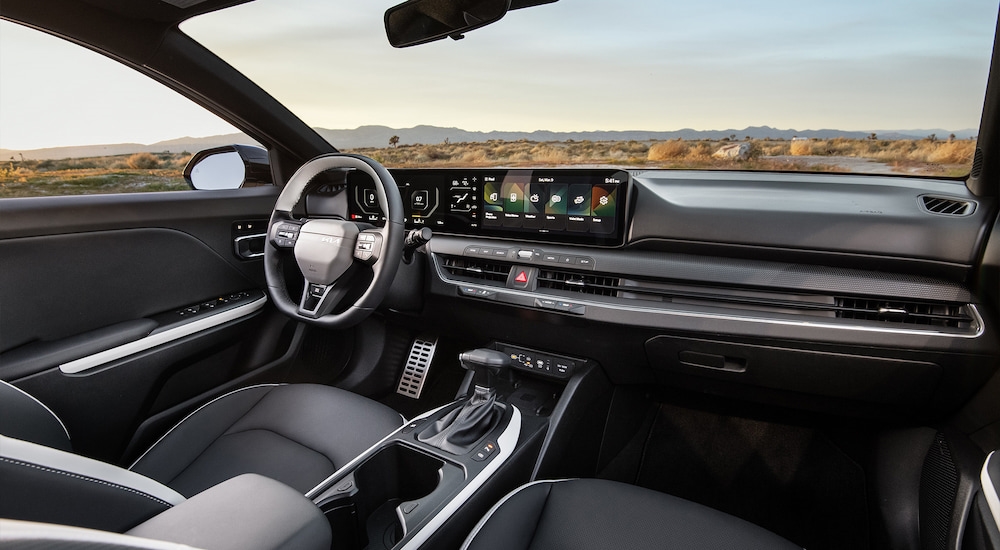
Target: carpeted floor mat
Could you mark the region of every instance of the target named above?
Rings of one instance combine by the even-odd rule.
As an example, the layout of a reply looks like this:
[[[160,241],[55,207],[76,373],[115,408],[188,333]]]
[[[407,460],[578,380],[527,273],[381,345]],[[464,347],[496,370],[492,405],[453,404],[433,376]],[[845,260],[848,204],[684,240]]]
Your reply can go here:
[[[742,518],[773,531],[810,550],[839,549],[865,549],[869,547],[864,471],[824,434],[812,428],[762,421],[662,404],[653,409],[648,431],[642,429],[635,439],[645,436],[640,455],[636,439],[622,451],[640,459],[635,471],[635,484],[698,502]],[[622,460],[615,460],[606,469],[607,477],[622,478]]]

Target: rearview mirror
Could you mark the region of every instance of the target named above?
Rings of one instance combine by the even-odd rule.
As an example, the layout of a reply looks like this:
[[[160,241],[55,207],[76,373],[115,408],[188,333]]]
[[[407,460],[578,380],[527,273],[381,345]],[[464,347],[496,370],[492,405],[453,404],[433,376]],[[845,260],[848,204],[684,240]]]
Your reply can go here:
[[[193,189],[207,190],[232,189],[262,185],[272,185],[272,180],[267,149],[251,145],[228,145],[201,151],[195,154],[186,165],[183,174],[186,181]]]
[[[510,7],[511,0],[411,0],[388,9],[385,14],[385,24],[388,40],[393,47],[401,48],[451,37],[456,40],[461,39],[464,33],[497,21],[505,15]]]

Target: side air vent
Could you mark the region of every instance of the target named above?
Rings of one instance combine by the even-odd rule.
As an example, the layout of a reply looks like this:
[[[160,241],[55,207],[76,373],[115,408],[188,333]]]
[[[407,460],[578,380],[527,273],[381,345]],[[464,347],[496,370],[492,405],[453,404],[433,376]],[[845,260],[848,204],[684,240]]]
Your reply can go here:
[[[835,299],[837,318],[867,320],[906,324],[969,329],[974,320],[967,310],[967,306],[957,305],[904,302],[839,297]]]
[[[483,281],[493,281],[505,283],[513,266],[499,263],[470,258],[444,257],[443,268],[451,275],[461,279]]]
[[[970,177],[975,178],[979,178],[982,172],[984,160],[983,155],[982,149],[980,147],[976,147],[972,167],[970,173]]]
[[[937,214],[956,216],[966,216],[972,214],[975,209],[975,203],[968,201],[936,196],[925,195],[921,197],[921,204],[926,211]]]
[[[542,269],[538,276],[538,288],[544,289],[560,290],[595,295],[617,297],[620,284],[620,279],[616,277],[565,271]]]

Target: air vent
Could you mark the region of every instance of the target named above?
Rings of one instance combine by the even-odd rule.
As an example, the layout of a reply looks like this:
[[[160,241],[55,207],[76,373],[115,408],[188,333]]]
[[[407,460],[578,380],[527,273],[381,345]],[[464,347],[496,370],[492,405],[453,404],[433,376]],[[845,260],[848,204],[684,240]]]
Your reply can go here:
[[[837,318],[866,320],[905,324],[969,329],[974,319],[969,313],[966,306],[958,305],[922,303],[837,297],[835,301]]]
[[[471,258],[444,257],[443,268],[450,274],[461,279],[483,281],[493,281],[505,283],[513,266]]]
[[[980,147],[976,147],[972,167],[970,173],[970,177],[975,178],[979,178],[982,172],[983,165],[984,161],[982,149]]]
[[[933,213],[954,216],[966,216],[972,214],[975,209],[975,203],[968,201],[936,196],[925,195],[921,197],[921,203],[926,211]]]
[[[560,290],[602,296],[618,296],[620,279],[615,277],[567,271],[549,270],[542,269],[538,276],[538,288],[544,289]]]

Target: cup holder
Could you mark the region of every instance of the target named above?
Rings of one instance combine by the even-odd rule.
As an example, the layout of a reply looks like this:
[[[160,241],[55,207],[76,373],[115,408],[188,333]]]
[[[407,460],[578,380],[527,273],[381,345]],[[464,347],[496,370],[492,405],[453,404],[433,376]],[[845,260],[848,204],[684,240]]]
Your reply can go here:
[[[352,550],[371,549],[391,549],[406,535],[396,509],[400,504],[420,499],[430,494],[438,487],[445,467],[456,468],[442,460],[400,444],[392,444],[379,451],[357,467],[349,477],[353,477],[353,489],[319,503],[331,524],[336,540],[345,542],[344,548]],[[344,487],[346,478],[336,485]]]

